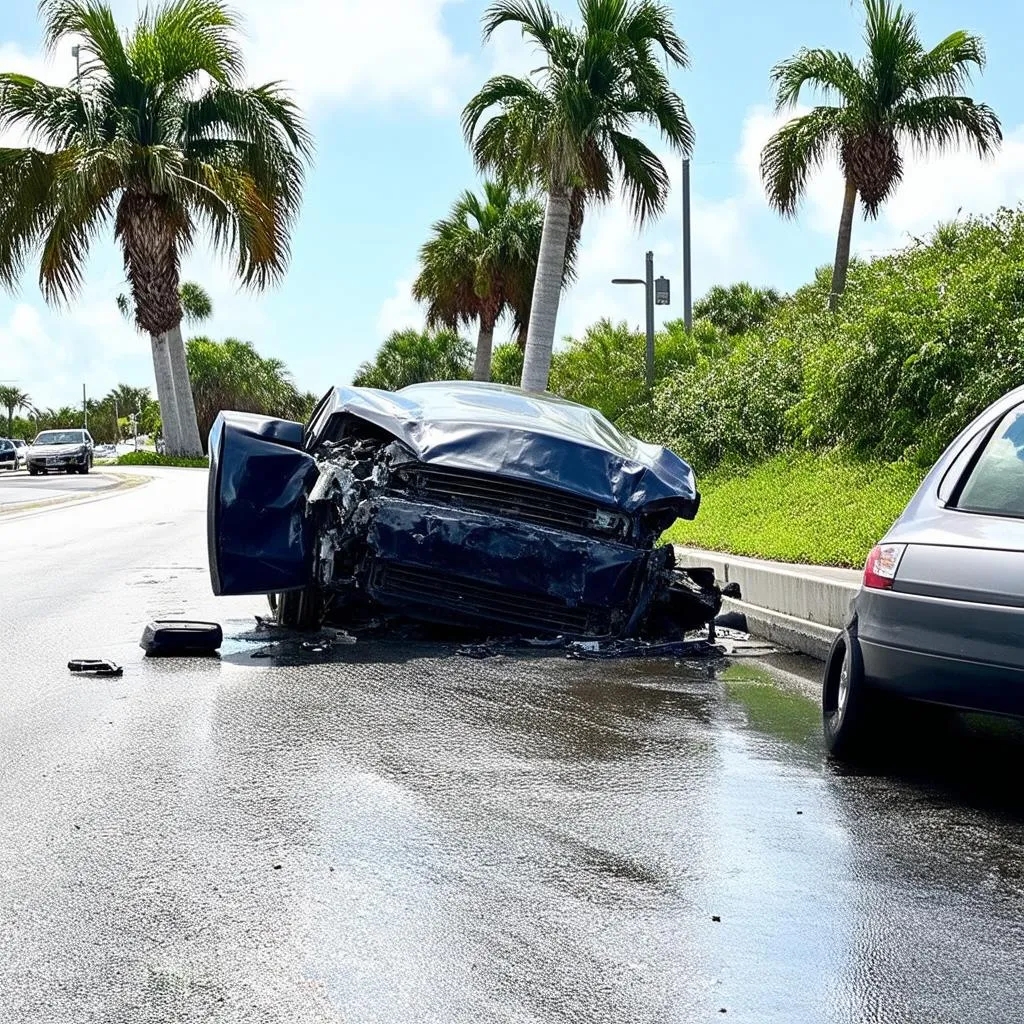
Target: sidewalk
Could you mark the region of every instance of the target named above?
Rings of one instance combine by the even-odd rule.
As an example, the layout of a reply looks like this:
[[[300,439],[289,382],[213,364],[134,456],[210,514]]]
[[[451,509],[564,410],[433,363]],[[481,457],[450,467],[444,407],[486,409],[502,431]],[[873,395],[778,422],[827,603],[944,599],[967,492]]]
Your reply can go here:
[[[751,633],[820,659],[824,658],[834,638],[848,621],[850,603],[860,587],[862,573],[858,570],[767,561],[717,552],[711,552],[675,545],[677,559],[680,565],[713,567],[721,583],[738,582],[743,600],[726,602],[726,610],[745,613]]]

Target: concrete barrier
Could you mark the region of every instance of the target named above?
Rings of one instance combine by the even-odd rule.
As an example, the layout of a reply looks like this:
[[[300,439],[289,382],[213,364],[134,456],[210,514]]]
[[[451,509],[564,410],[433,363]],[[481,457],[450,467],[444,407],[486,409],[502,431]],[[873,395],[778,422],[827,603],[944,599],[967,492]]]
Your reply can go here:
[[[713,567],[720,581],[739,583],[742,600],[727,602],[728,610],[744,612],[751,632],[771,641],[823,660],[836,634],[848,623],[851,603],[860,586],[862,575],[859,571],[826,567],[774,562],[676,546],[677,561],[680,565]]]

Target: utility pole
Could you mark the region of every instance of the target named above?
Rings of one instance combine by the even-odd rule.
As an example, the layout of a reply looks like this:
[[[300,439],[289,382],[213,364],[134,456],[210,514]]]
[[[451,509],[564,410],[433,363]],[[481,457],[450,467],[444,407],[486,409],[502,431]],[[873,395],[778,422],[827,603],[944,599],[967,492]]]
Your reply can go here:
[[[691,203],[690,180],[690,158],[684,158],[682,183],[683,189],[683,282],[684,304],[684,325],[687,332],[692,331],[692,287],[691,264]]]
[[[87,406],[86,389],[85,383],[84,382],[82,388],[83,398],[82,402],[83,410],[83,429],[88,430]]]
[[[81,92],[80,56],[80,45],[72,45],[71,52],[76,62],[76,83],[79,91]]]

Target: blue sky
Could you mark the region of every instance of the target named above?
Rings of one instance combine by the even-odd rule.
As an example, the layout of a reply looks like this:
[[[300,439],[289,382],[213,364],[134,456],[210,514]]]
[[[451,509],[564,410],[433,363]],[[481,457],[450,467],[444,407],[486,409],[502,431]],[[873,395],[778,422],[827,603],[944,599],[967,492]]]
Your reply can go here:
[[[187,259],[184,275],[207,285],[215,300],[215,318],[202,329],[214,337],[238,336],[287,361],[300,387],[318,392],[347,381],[390,330],[423,322],[408,293],[418,248],[460,191],[478,181],[459,130],[460,107],[489,73],[531,68],[531,53],[511,30],[483,48],[478,29],[483,0],[241,0],[252,81],[285,78],[304,103],[317,139],[317,155],[294,240],[292,268],[283,284],[262,296],[237,291],[228,268],[201,246]],[[804,44],[861,51],[860,11],[848,0],[733,0],[719,3],[675,3],[676,23],[690,50],[693,65],[673,77],[697,131],[694,172],[694,290],[742,279],[792,290],[831,259],[842,190],[836,169],[818,175],[796,222],[782,222],[767,209],[755,174],[759,149],[778,122],[770,108],[769,68]],[[983,164],[967,152],[941,162],[909,159],[905,184],[877,222],[855,226],[855,248],[864,254],[888,251],[924,234],[939,220],[1016,203],[1024,196],[1024,106],[1019,51],[1024,32],[1024,5],[1012,0],[919,0],[919,26],[926,44],[962,27],[980,33],[987,43],[990,64],[973,91],[1001,114],[1007,141],[998,157]],[[51,310],[42,302],[31,267],[17,295],[0,294],[0,380],[17,380],[41,406],[74,403],[84,382],[97,395],[118,382],[152,383],[148,342],[120,320],[113,298],[125,286],[117,252],[109,243],[97,246],[81,299],[68,309]],[[657,271],[673,281],[673,305],[658,314],[681,316],[680,195],[675,187],[665,217],[639,233],[619,203],[590,212],[584,230],[578,283],[564,297],[558,334],[577,333],[601,315],[639,323],[643,314],[640,292],[610,286],[610,277],[642,274],[644,250],[655,249]],[[0,8],[0,67],[64,81],[74,72],[70,52],[42,61],[35,0],[8,0]],[[135,0],[113,0],[125,22],[137,11]],[[555,3],[571,15],[575,1]]]

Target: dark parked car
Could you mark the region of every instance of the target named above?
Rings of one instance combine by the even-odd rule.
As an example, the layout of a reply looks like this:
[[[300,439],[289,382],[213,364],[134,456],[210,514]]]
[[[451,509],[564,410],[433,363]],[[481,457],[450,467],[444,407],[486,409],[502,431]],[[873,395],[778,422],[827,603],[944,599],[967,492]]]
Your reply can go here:
[[[15,471],[18,467],[19,462],[16,449],[12,441],[6,439],[0,438],[0,470],[4,470]]]
[[[486,628],[489,632],[623,637],[693,630],[709,622],[719,610],[722,598],[711,570],[675,568],[671,546],[655,547],[656,540],[677,517],[694,518],[700,501],[691,467],[671,452],[624,435],[597,412],[569,402],[497,385],[460,382],[415,385],[396,393],[360,388],[335,388],[320,401],[307,425],[239,413],[221,413],[212,429],[208,535],[212,585],[216,594],[268,593],[283,625],[313,625],[325,615],[348,615],[361,609],[388,609],[414,619]]]
[[[62,470],[68,472],[88,473],[92,467],[94,443],[88,431],[84,429],[60,429],[44,431],[37,435],[27,453],[27,462],[29,474],[34,475]]]
[[[993,405],[960,434],[935,465],[902,515],[867,559],[862,588],[853,603],[851,623],[834,645],[826,666],[823,690],[824,733],[829,750],[838,755],[851,754],[866,743],[879,719],[878,692],[882,691],[968,710],[1024,715],[1024,388],[1018,388]]]

